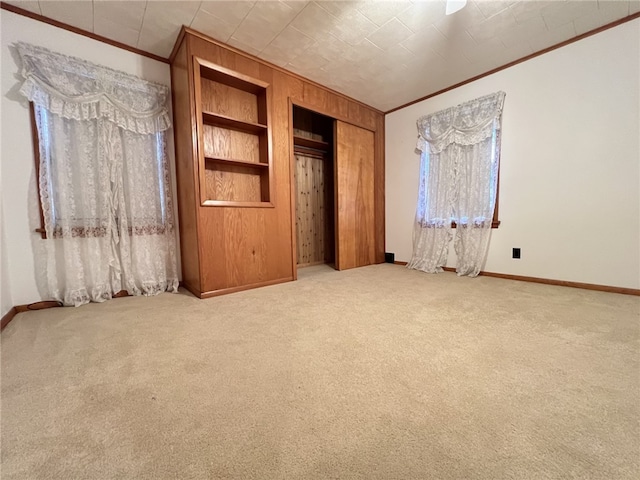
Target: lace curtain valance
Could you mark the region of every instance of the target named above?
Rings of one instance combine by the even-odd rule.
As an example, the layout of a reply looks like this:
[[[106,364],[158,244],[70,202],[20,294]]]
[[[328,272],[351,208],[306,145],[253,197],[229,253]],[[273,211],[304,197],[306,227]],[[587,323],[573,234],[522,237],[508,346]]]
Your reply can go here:
[[[449,145],[453,143],[460,145],[473,145],[493,135],[495,129],[500,129],[500,122],[494,122],[501,117],[505,97],[505,93],[501,91],[419,118],[417,122],[418,135],[417,149],[425,153],[428,147],[430,153],[436,154],[441,152]]]
[[[152,134],[167,130],[172,124],[166,105],[169,92],[166,86],[155,84],[131,75],[91,63],[81,59],[52,52],[44,48],[20,42],[16,46],[22,61],[22,75],[25,80],[20,91],[30,101],[63,118],[77,120],[107,119],[123,129],[140,134]]]
[[[414,227],[414,251],[408,267],[432,273],[441,272],[448,259],[449,242],[454,238],[451,221],[456,223],[454,245],[457,257],[456,268],[458,275],[476,276],[480,272],[487,254],[497,194],[497,181],[500,158],[501,123],[505,92],[497,92],[418,119],[417,123],[419,136],[418,148],[421,152],[421,166],[419,180],[419,194]]]
[[[177,254],[169,162],[166,145],[170,120],[167,108],[168,88],[131,75],[21,42],[16,46],[21,58],[21,70],[24,80],[20,92],[33,102],[39,149],[39,191],[47,239],[40,244],[36,261],[43,288],[49,298],[61,301],[67,306],[107,300],[123,289],[132,295],[152,295],[167,291],[176,292],[178,287]]]

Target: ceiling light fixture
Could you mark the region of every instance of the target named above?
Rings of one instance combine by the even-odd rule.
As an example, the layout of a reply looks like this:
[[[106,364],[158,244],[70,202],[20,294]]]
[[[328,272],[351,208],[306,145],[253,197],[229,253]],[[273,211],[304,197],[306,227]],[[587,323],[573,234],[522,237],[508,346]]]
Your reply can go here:
[[[446,15],[450,15],[460,10],[466,5],[467,1],[468,0],[447,0],[446,5],[446,12],[445,10]]]

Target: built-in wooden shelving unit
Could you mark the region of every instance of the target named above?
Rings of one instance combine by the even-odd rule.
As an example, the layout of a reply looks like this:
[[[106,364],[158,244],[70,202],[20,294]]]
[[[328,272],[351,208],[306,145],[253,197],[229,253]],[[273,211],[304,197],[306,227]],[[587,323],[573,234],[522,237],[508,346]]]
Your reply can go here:
[[[194,56],[195,95],[199,136],[201,206],[222,206],[270,207],[271,174],[268,84],[211,63]]]
[[[181,246],[182,284],[198,297],[204,298],[296,279],[298,264],[309,264],[316,261],[309,252],[318,252],[317,261],[326,261],[340,269],[384,261],[384,114],[183,26],[171,56],[171,81],[177,198]],[[298,251],[305,253],[299,260]]]

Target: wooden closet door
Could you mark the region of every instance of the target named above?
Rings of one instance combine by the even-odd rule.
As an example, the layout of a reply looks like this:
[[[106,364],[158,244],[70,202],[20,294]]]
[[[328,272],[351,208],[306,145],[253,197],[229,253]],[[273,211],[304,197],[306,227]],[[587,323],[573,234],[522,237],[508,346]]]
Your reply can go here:
[[[335,135],[335,151],[336,225],[336,269],[341,270],[373,264],[376,260],[375,255],[374,189],[374,132],[336,120]]]

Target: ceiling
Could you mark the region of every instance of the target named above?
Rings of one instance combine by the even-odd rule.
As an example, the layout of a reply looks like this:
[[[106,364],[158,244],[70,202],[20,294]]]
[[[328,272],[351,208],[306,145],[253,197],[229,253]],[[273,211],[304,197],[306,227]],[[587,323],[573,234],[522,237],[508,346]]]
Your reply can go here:
[[[450,16],[445,16],[445,1],[138,1],[42,1],[7,1],[6,2],[65,23],[163,57],[169,57],[181,25],[185,25],[384,111],[394,108],[606,24],[640,11],[640,1],[596,0],[510,1],[469,0],[465,8]]]

